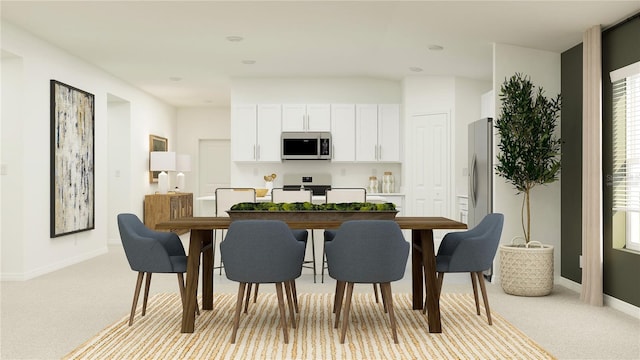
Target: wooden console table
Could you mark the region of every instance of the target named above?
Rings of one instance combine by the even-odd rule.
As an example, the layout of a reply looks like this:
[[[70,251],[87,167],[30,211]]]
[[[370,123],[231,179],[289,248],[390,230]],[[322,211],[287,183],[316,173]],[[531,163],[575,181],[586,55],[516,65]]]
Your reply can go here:
[[[427,296],[428,326],[431,333],[442,333],[439,304],[439,295],[436,279],[435,254],[434,250],[433,229],[467,229],[466,224],[442,217],[396,217],[395,220],[402,229],[412,229],[411,241],[412,245],[412,280],[413,310],[419,310],[423,309],[424,289],[428,289]],[[187,269],[186,302],[183,313],[181,333],[190,333],[194,332],[196,299],[201,255],[202,254],[203,277],[202,290],[202,306],[204,310],[213,310],[213,250],[211,245],[213,241],[213,229],[227,229],[232,221],[229,217],[193,217],[167,221],[157,224],[157,229],[175,229],[191,231],[189,249]],[[339,227],[342,221],[338,220],[328,221],[286,221],[291,228],[318,229],[334,229]]]
[[[151,229],[156,230],[162,230],[173,231],[179,234],[183,234],[189,231],[189,229],[179,229],[175,228],[169,229],[158,229],[157,224],[162,222],[184,218],[189,218],[193,217],[193,193],[168,193],[166,194],[151,194],[145,196],[144,205],[144,224]]]

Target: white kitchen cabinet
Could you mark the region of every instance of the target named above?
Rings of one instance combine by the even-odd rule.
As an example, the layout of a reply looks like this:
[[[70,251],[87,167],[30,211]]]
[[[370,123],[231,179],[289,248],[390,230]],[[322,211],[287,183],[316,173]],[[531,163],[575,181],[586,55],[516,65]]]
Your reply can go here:
[[[280,162],[280,143],[281,121],[281,105],[277,104],[264,104],[258,105],[252,104],[242,105],[234,105],[232,108],[231,134],[232,154],[232,161],[265,162]]]
[[[373,162],[400,162],[400,117],[398,104],[356,104],[356,161]]]
[[[331,106],[328,104],[284,104],[282,107],[282,131],[331,131]]]
[[[354,140],[356,135],[355,116],[355,104],[331,104],[331,125],[332,143],[333,147],[332,152],[332,160],[337,162],[342,161],[351,162],[355,161],[355,155],[356,149]]]

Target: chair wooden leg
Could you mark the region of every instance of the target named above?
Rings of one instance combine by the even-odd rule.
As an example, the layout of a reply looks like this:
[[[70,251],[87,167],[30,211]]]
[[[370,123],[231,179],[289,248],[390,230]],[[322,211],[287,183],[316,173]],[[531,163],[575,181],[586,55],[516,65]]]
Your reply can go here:
[[[244,306],[244,313],[247,314],[248,312],[248,306],[250,298],[252,286],[253,285],[252,283],[248,283],[248,286],[246,292]]]
[[[233,324],[232,334],[230,339],[230,343],[234,344],[235,343],[237,331],[239,326],[240,312],[241,312],[243,299],[246,286],[246,283],[240,283],[239,286],[237,297],[235,313],[234,317]]]
[[[149,290],[150,286],[152,273],[148,272],[146,274],[145,290],[144,292],[143,303],[142,316],[146,316],[146,311],[148,299]]]
[[[380,284],[380,293],[382,298],[383,308],[384,312],[386,313],[388,312],[387,305],[387,298],[385,296],[384,292],[382,290],[382,284]]]
[[[482,272],[477,272],[476,275],[477,276],[480,287],[482,294],[485,308],[489,325],[492,325],[492,321],[490,311],[486,289],[485,282]]]
[[[336,286],[336,293],[334,299],[334,305],[335,321],[334,328],[338,329],[343,300],[344,298],[344,292],[346,284],[344,281],[337,281]]]
[[[292,294],[295,311],[297,313],[299,313],[299,308],[297,295],[297,291],[296,284],[295,280],[291,280],[291,284]]]
[[[470,273],[472,285],[477,315],[480,315],[480,310],[477,287],[476,278],[476,276],[474,272],[472,272]]]
[[[289,314],[291,321],[291,325],[294,330],[296,327],[296,320],[293,302],[293,297],[292,292],[293,294],[292,285],[292,281],[285,281],[284,283],[286,296],[287,298],[287,302],[289,310]]]
[[[138,300],[140,291],[144,276],[144,272],[138,272],[138,275],[136,285],[134,292],[133,304],[132,305],[129,322],[130,327],[133,323],[135,312],[137,305]]]
[[[256,303],[258,294],[259,286],[261,284],[257,283],[256,282],[254,292],[253,303]]]
[[[280,313],[280,324],[283,331],[284,343],[288,345],[288,331],[286,323],[286,313],[285,309],[283,296],[282,283],[276,283],[276,289],[278,301],[278,305]]]
[[[387,282],[388,283],[380,283],[380,287],[383,299],[385,300],[386,306],[389,316],[392,333],[392,338],[393,336],[394,343],[398,344],[397,328],[395,316],[394,311],[392,293],[391,288],[391,284]]]
[[[347,291],[345,305],[345,312],[343,320],[343,326],[341,332],[340,339],[340,343],[344,345],[346,335],[346,331],[348,326],[352,295],[353,291],[354,283],[348,281],[347,286]]]
[[[373,289],[375,297],[375,302],[378,303],[379,303],[379,301],[378,288],[377,283],[373,283]]]

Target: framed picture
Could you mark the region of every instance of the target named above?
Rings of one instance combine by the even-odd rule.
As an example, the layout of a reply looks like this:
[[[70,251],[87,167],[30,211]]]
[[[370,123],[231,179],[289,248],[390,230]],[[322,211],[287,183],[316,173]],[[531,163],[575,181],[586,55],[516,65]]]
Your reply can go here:
[[[149,135],[149,152],[158,151],[168,151],[168,139],[166,138],[154,135]],[[152,183],[158,183],[158,175],[161,171],[153,171],[149,170],[149,182]],[[149,153],[149,168],[150,170],[150,159],[151,157]]]
[[[95,209],[94,140],[95,102],[94,95],[55,80],[50,80],[50,121],[51,125],[50,142],[50,238],[94,229]]]

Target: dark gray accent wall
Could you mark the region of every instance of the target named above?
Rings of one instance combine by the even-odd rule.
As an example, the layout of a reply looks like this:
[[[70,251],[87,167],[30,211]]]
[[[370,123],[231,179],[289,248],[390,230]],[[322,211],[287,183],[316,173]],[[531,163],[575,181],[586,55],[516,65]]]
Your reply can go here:
[[[581,270],[577,259],[581,252],[582,223],[581,218],[582,123],[582,43],[562,53],[561,60],[562,81],[561,88],[563,100],[561,126],[563,143],[562,154],[561,217],[562,215],[561,276],[581,284]],[[612,88],[609,76],[609,72],[640,60],[640,48],[638,40],[640,36],[640,13],[610,29],[604,31],[602,35],[603,113],[603,174],[611,174],[612,164],[611,142],[612,136],[612,107],[611,98]],[[603,212],[604,240],[603,244],[604,260],[604,293],[636,306],[640,306],[640,289],[638,278],[640,271],[640,254],[612,248],[611,213],[612,196],[611,188],[606,185],[606,179],[603,179],[603,197],[604,207]]]
[[[581,216],[582,203],[581,199],[582,185],[582,56],[583,46],[581,44],[561,54],[561,92],[562,96],[561,125],[562,152],[561,161],[561,220],[561,276],[581,284],[581,270],[579,264],[579,257],[582,251],[582,223]]]
[[[640,13],[633,18],[615,27],[603,32],[602,39],[603,105],[603,171],[605,175],[612,173],[612,85],[608,74],[612,71],[630,64],[640,61]],[[604,209],[603,213],[604,239],[604,292],[607,294],[636,306],[640,306],[640,282],[638,278],[640,271],[640,254],[612,248],[612,188],[605,183],[603,195]]]

